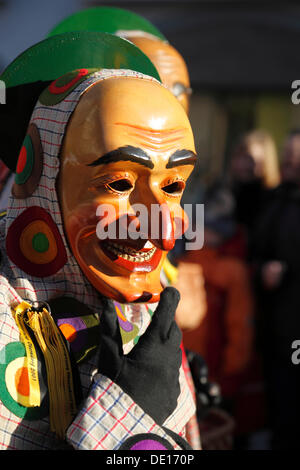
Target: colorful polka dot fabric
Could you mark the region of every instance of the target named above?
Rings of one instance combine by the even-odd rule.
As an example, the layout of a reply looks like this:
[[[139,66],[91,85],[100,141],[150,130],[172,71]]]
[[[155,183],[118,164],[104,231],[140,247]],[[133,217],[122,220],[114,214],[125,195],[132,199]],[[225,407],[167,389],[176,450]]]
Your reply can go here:
[[[47,277],[52,275],[59,271],[67,261],[67,257],[65,247],[59,232],[51,216],[46,210],[36,206],[32,206],[21,213],[9,227],[6,238],[6,247],[7,253],[11,260],[26,273],[36,277]]]
[[[57,104],[66,98],[77,85],[83,81],[89,76],[97,70],[95,69],[87,69],[83,68],[68,73],[52,82],[45,91],[41,94],[39,99],[42,104],[48,106],[53,106]]]
[[[86,358],[97,348],[99,341],[99,318],[93,314],[88,315],[81,315],[75,316],[71,315],[56,319],[57,324],[69,344],[77,363],[79,363]]]
[[[139,451],[167,451],[174,450],[172,446],[169,441],[154,434],[150,433],[146,434],[139,434],[132,437],[125,441],[120,448],[120,450]]]
[[[45,381],[45,371],[41,372],[43,363],[40,357],[39,368],[39,380],[41,392],[41,398],[42,402],[40,407],[29,407],[28,401],[29,393],[28,364],[24,345],[20,342],[13,342],[6,345],[1,355],[6,358],[0,365],[0,398],[3,404],[15,415],[30,421],[40,419],[48,415],[49,411],[48,406],[48,402],[47,389]]]
[[[119,322],[121,335],[123,343],[124,344],[126,344],[133,340],[137,337],[139,330],[138,326],[136,324],[132,323],[126,319],[126,305],[123,305],[117,302],[114,302],[115,307]]]
[[[25,138],[19,154],[16,170],[15,182],[13,186],[12,192],[15,197],[19,199],[24,199],[32,195],[37,187],[41,176],[43,164],[43,153],[38,129],[34,124],[30,124]]]
[[[16,178],[15,180],[17,184],[22,184],[26,182],[31,175],[34,164],[34,155],[33,144],[30,135],[26,135],[20,153],[16,170]]]

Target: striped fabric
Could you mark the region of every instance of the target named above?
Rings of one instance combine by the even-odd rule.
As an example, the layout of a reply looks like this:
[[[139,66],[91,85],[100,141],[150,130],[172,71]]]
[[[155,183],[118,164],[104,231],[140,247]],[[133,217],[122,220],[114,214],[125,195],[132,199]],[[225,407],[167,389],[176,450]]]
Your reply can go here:
[[[155,79],[127,70],[102,70],[95,73],[77,87],[61,102],[54,106],[43,106],[39,101],[34,110],[31,120],[39,129],[44,157],[43,171],[38,186],[32,196],[25,199],[10,198],[7,216],[0,221],[1,276],[0,281],[0,362],[4,346],[19,339],[19,333],[11,314],[11,306],[25,300],[29,302],[44,301],[61,295],[70,296],[89,306],[90,309],[101,317],[101,299],[98,293],[83,275],[66,242],[55,184],[59,169],[59,152],[67,123],[82,93],[94,83],[115,76],[129,76],[149,80]],[[130,436],[140,433],[151,432],[166,438],[177,448],[175,444],[155,422],[115,384],[105,377],[97,373],[97,352],[78,366],[85,401],[66,433],[66,441],[58,440],[50,430],[48,417],[35,421],[22,420],[12,413],[0,401],[0,449],[11,449],[54,450],[71,448],[76,449],[93,449],[97,450],[116,449]],[[52,217],[59,231],[67,251],[67,262],[55,275],[44,278],[37,278],[26,274],[6,256],[5,241],[8,229],[15,219],[26,209],[35,205],[44,208]],[[195,405],[182,368],[180,374],[181,392],[176,409],[163,425],[184,436],[186,425],[195,412]],[[135,324],[139,325],[139,335],[145,331],[150,321],[150,317],[146,305],[134,306],[127,306],[128,316],[134,317]],[[128,352],[133,346],[133,342],[124,346],[124,352]],[[151,304],[151,309],[155,309],[155,305]]]

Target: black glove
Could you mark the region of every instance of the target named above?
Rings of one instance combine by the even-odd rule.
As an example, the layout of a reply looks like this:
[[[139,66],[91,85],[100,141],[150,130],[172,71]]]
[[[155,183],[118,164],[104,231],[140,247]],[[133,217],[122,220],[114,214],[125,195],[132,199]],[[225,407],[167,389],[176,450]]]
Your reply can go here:
[[[100,321],[100,343],[99,372],[108,377],[121,387],[137,404],[159,424],[163,424],[167,417],[175,410],[180,392],[179,377],[179,369],[181,365],[182,358],[180,346],[181,340],[181,333],[174,319],[175,312],[180,298],[178,291],[174,288],[168,287],[162,292],[159,304],[153,316],[152,321],[146,331],[140,338],[138,343],[127,355],[123,355],[122,341],[116,312],[112,300],[105,299],[103,312]]]

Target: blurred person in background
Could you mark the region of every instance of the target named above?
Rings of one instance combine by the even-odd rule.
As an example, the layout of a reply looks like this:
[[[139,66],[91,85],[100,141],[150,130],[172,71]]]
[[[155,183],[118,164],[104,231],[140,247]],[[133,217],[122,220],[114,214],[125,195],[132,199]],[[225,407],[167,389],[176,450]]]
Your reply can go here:
[[[186,252],[180,261],[185,263],[200,264],[204,277],[207,307],[206,315],[201,318],[200,324],[195,327],[184,329],[183,334],[184,344],[187,349],[198,353],[203,356],[208,366],[209,380],[216,382],[220,385],[223,399],[223,406],[235,417],[237,428],[241,427],[237,413],[237,403],[242,387],[245,383],[247,369],[252,359],[253,347],[253,298],[247,266],[241,256],[234,254],[240,252],[240,247],[235,246],[235,237],[238,227],[234,214],[235,206],[234,199],[229,191],[220,185],[209,189],[205,198],[205,245],[201,250]],[[193,279],[193,286],[201,280]],[[225,246],[231,246],[227,254]],[[247,428],[246,423],[242,423],[245,431]]]
[[[290,132],[288,137],[285,142],[283,151],[281,169],[281,178],[283,183],[293,182],[297,185],[299,185],[300,177],[300,129],[295,129]]]
[[[245,227],[250,238],[258,214],[269,190],[276,187],[280,181],[280,175],[278,159],[276,147],[273,138],[266,132],[262,130],[254,130],[241,137],[234,150],[231,158],[229,171],[230,184],[236,203],[236,218],[238,223]]]
[[[281,171],[282,175],[282,183],[272,191],[259,217],[253,241],[253,252],[258,308],[258,332],[259,342],[264,360],[264,368],[267,387],[270,423],[273,434],[272,445],[274,449],[289,449],[298,448],[300,436],[299,426],[300,414],[299,396],[300,392],[300,375],[296,365],[291,361],[292,351],[291,346],[294,340],[300,338],[300,296],[299,292],[300,276],[300,131],[292,131],[286,140],[283,150]]]

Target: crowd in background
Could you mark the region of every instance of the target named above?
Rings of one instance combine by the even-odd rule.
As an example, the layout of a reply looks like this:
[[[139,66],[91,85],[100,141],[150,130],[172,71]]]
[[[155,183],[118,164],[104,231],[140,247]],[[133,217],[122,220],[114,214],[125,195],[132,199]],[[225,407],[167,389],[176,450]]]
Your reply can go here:
[[[177,321],[183,332],[183,342],[188,354],[197,353],[205,362],[201,364],[204,379],[208,374],[208,382],[219,386],[221,397],[218,409],[223,410],[233,419],[234,442],[228,445],[238,449],[297,449],[300,437],[300,367],[292,362],[292,343],[300,337],[300,131],[295,129],[287,136],[281,155],[278,156],[272,136],[262,130],[255,130],[242,136],[233,149],[227,171],[222,179],[207,187],[198,203],[204,203],[204,247],[198,251],[185,251],[183,242],[174,251],[172,258],[178,268],[177,286],[181,293],[182,300],[177,311]],[[13,177],[1,162],[0,174],[1,208],[5,209]],[[200,424],[203,417],[200,410]]]
[[[299,445],[300,395],[300,369],[292,361],[292,343],[300,337],[300,130],[292,131],[287,137],[280,156],[271,135],[261,130],[254,130],[241,137],[232,152],[227,172],[223,179],[205,190],[204,201],[197,201],[205,204],[204,247],[198,251],[176,250],[176,262],[179,272],[179,289],[187,298],[190,285],[190,301],[177,311],[177,320],[183,331],[185,349],[199,353],[206,360],[209,380],[219,384],[222,398],[221,407],[235,419],[234,446],[238,448],[294,449]]]

